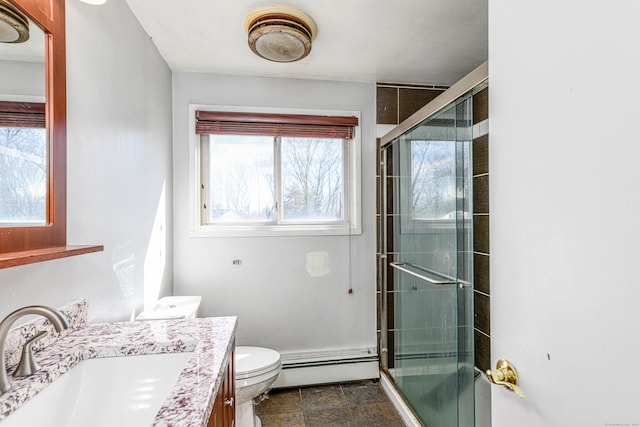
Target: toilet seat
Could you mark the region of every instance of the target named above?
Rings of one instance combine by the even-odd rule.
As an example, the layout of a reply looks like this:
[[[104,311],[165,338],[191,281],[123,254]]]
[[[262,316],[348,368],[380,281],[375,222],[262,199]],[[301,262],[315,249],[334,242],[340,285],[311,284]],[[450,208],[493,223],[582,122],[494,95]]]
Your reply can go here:
[[[280,354],[276,351],[267,348],[244,346],[237,346],[235,350],[235,377],[237,382],[242,382],[249,383],[260,378],[268,377],[280,371],[281,365]]]

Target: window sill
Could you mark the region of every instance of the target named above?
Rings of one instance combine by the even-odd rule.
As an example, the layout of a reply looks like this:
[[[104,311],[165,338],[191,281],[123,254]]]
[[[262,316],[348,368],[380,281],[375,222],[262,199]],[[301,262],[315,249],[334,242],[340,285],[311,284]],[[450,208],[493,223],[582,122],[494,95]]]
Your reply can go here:
[[[190,237],[282,237],[288,236],[293,237],[318,236],[342,236],[359,235],[363,233],[359,226],[352,227],[348,225],[307,225],[275,225],[271,226],[267,225],[223,226],[200,226],[194,231],[190,231]]]
[[[0,269],[46,261],[74,256],[96,252],[100,252],[104,250],[104,246],[100,245],[96,246],[79,246],[64,246],[25,251],[0,254]]]

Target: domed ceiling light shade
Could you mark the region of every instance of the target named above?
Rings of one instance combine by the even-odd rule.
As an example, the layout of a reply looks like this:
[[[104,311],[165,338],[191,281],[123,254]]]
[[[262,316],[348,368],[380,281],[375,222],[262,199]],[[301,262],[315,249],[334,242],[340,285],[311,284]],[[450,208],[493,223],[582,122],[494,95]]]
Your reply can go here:
[[[27,41],[29,38],[29,24],[27,18],[22,13],[9,3],[3,0],[0,0],[0,42],[5,43],[21,43]]]
[[[311,43],[317,32],[317,26],[311,17],[302,11],[287,6],[275,5],[256,9],[249,13],[245,19],[244,26],[248,34],[248,44],[252,51],[262,58],[276,62],[293,62],[305,58],[311,50]]]
[[[100,5],[105,4],[107,0],[79,0],[82,2],[93,5]]]

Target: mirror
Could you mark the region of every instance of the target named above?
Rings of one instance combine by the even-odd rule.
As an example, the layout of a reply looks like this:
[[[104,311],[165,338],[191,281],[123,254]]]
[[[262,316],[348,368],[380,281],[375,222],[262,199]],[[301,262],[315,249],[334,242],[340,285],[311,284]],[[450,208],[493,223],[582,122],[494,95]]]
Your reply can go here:
[[[23,123],[26,119],[29,123],[19,136],[13,135],[10,143],[0,135],[0,162],[5,161],[0,166],[0,206],[4,209],[10,202],[14,205],[10,214],[0,212],[0,259],[7,258],[5,254],[66,246],[66,84],[65,17],[64,0],[0,0],[0,14],[5,13],[5,18],[0,17],[0,41],[0,101],[4,102],[5,109],[13,109],[10,123]],[[29,39],[21,43],[5,43],[23,37],[24,30],[20,28],[21,19],[28,21]]]
[[[46,86],[45,53],[45,33],[39,26],[10,4],[0,0],[0,87],[0,172],[0,225],[45,225],[47,217],[47,181],[48,176],[47,155],[47,137],[45,125]]]

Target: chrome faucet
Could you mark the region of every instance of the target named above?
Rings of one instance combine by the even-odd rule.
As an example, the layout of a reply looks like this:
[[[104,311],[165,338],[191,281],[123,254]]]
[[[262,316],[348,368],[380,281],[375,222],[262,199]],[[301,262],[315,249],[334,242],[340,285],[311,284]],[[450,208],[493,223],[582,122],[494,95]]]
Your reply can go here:
[[[5,356],[4,352],[6,339],[11,326],[17,319],[25,315],[40,315],[46,317],[53,325],[58,332],[70,327],[69,322],[65,315],[55,309],[44,306],[35,305],[21,308],[7,315],[0,323],[0,396],[11,389],[11,382],[7,370]]]

